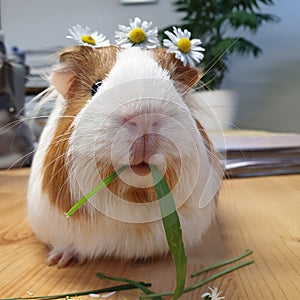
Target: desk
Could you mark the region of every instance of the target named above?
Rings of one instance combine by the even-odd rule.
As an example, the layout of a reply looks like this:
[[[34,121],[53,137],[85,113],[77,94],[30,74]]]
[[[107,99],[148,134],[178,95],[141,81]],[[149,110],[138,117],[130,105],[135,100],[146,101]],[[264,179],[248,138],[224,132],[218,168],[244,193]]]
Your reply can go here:
[[[225,180],[222,187],[218,209],[218,216],[223,242],[218,246],[227,250],[227,256],[232,257],[241,253],[246,249],[252,249],[255,263],[218,279],[200,289],[185,295],[182,299],[200,299],[200,295],[207,290],[208,286],[219,288],[228,300],[243,299],[278,299],[300,300],[300,175],[290,175],[280,176]],[[46,295],[94,289],[113,285],[114,283],[96,278],[94,274],[98,271],[114,276],[121,276],[152,283],[153,291],[167,291],[174,288],[174,272],[172,262],[169,258],[162,259],[142,264],[105,259],[94,261],[81,266],[72,266],[61,269],[46,266],[44,262],[47,250],[36,238],[31,231],[27,220],[25,198],[29,169],[0,171],[0,297],[28,297],[27,290],[36,295]],[[137,299],[137,291],[120,292],[108,299]],[[200,263],[194,260],[189,262],[189,273],[202,267]],[[199,280],[194,278],[188,281],[193,283]]]

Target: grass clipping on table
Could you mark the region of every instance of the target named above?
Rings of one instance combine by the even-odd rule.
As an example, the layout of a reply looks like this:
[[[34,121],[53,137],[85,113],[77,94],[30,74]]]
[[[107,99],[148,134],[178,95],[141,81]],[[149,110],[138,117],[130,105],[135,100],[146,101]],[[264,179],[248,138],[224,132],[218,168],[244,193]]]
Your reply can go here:
[[[70,297],[87,296],[93,294],[99,294],[111,292],[116,291],[121,291],[134,289],[138,289],[145,294],[139,297],[141,299],[149,299],[162,300],[162,297],[175,295],[172,291],[155,294],[147,288],[151,286],[151,283],[137,282],[133,280],[125,278],[108,276],[102,273],[98,272],[96,276],[101,279],[106,279],[124,283],[125,281],[125,284],[113,286],[105,288],[85,291],[54,295],[46,296],[33,296],[21,298],[1,298],[0,300],[36,300],[41,299],[45,300],[56,299],[69,299]],[[238,269],[253,263],[254,262],[252,259],[237,264],[222,270],[209,276],[203,280],[198,282],[195,284],[184,288],[183,293],[187,293],[193,290],[197,289],[214,280]],[[238,256],[204,268],[203,269],[192,274],[191,277],[194,277],[205,272],[230,264],[242,259],[252,254],[252,250],[246,250],[245,252]]]
[[[172,299],[178,299],[184,293],[197,289],[215,279],[254,262],[252,259],[242,262],[213,274],[191,286],[185,287],[185,283],[187,267],[187,261],[182,236],[182,232],[179,219],[174,201],[168,185],[160,171],[155,166],[150,165],[151,172],[155,186],[157,198],[159,205],[166,237],[176,270],[176,284],[175,291],[164,292],[160,293],[155,293],[148,289],[151,283],[137,282],[133,280],[125,278],[108,276],[99,272],[95,275],[99,278],[111,280],[124,283],[124,284],[101,289],[49,296],[40,296],[24,298],[12,298],[0,299],[1,300],[50,299],[68,298],[71,297],[89,295],[92,293],[101,293],[134,289],[140,289],[144,294],[139,299],[154,299],[159,300],[166,296],[172,296]],[[75,203],[65,215],[70,218],[86,201],[119,176],[127,167],[125,166],[116,171],[106,178],[92,190]],[[238,256],[207,267],[192,274],[191,277],[194,277],[205,272],[233,263],[251,254],[253,250],[246,250],[244,253]]]

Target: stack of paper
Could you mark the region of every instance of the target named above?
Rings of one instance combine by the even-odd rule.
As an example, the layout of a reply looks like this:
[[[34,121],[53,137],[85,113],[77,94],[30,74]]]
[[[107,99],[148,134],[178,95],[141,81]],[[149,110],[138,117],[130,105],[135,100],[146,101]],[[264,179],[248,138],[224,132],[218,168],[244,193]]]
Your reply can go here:
[[[221,154],[225,169],[226,177],[246,177],[259,176],[300,173],[300,134],[291,134],[273,133],[246,131],[230,131],[223,134],[214,134],[210,136],[219,153]]]

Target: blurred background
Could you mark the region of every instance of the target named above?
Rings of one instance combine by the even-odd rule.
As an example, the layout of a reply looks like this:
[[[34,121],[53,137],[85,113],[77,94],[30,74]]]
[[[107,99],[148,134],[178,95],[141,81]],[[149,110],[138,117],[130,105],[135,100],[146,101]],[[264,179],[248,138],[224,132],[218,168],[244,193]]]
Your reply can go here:
[[[151,21],[161,29],[181,22],[185,13],[175,11],[174,0],[72,0],[53,0],[49,1],[31,0],[0,0],[0,13],[1,77],[1,92],[5,91],[0,103],[6,114],[0,117],[0,132],[2,145],[11,143],[4,138],[8,132],[13,140],[16,135],[28,138],[21,148],[9,151],[24,154],[23,148],[32,150],[45,124],[45,118],[51,110],[51,103],[43,106],[36,117],[33,112],[36,104],[29,101],[47,87],[48,83],[42,76],[54,62],[53,55],[60,48],[72,45],[72,41],[65,39],[69,28],[78,23],[103,33],[114,43],[114,34],[120,24],[128,24],[128,19],[138,16],[143,20]],[[275,132],[289,132],[300,133],[300,83],[300,37],[299,33],[300,23],[300,0],[274,0],[274,5],[263,5],[273,0],[262,0],[259,6],[263,13],[279,16],[279,22],[263,22],[255,33],[245,30],[240,26],[238,36],[249,40],[263,49],[260,56],[232,54],[227,61],[228,70],[218,88],[217,100],[222,102],[215,102],[210,93],[202,93],[202,98],[213,106],[222,126],[227,129],[265,130]],[[32,137],[28,137],[28,128],[16,128],[21,115],[29,119],[27,123],[33,133]],[[0,151],[0,158],[5,162],[9,160],[5,155],[7,150]],[[207,129],[214,128],[214,124],[207,124]],[[211,2],[203,2],[209,7]],[[15,123],[9,130],[11,122]],[[227,94],[221,97],[223,91]],[[204,37],[193,37],[205,39]],[[34,119],[30,120],[34,114]]]
[[[264,51],[259,57],[232,55],[229,61],[229,69],[224,78],[221,88],[237,91],[238,101],[234,103],[236,112],[232,125],[238,128],[272,130],[270,131],[300,132],[300,103],[299,99],[300,91],[300,40],[299,35],[300,21],[299,17],[300,1],[296,0],[277,0],[273,6],[261,6],[262,11],[266,13],[272,13],[280,17],[280,23],[264,23],[255,34],[240,32],[240,36],[245,36],[255,42]],[[22,3],[18,0],[1,0],[1,28],[4,34],[7,51],[11,51],[12,47],[16,46],[27,53],[26,63],[32,66],[32,73],[38,72],[38,67],[43,68],[51,57],[51,51],[72,44],[64,38],[71,26],[78,23],[103,32],[110,40],[114,42],[114,33],[117,28],[118,24],[128,24],[128,19],[135,16],[148,20],[152,20],[154,24],[161,28],[178,22],[182,15],[174,10],[173,1],[169,0],[146,1],[132,0],[133,4],[124,4],[122,0],[88,0],[84,1],[76,0],[68,0],[64,1],[56,0],[47,1],[31,0]],[[40,55],[33,55],[40,51]]]

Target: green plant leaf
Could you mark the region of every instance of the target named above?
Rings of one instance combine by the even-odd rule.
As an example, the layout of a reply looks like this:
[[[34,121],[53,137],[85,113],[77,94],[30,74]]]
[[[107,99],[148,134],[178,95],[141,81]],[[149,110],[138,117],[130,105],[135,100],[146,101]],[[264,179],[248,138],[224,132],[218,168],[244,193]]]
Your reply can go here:
[[[218,57],[222,56],[223,54],[230,53],[247,54],[251,54],[255,57],[256,57],[260,54],[261,54],[262,50],[254,44],[247,40],[241,37],[228,37],[221,40],[211,49],[213,56]]]
[[[236,29],[243,27],[249,29],[254,32],[261,26],[263,22],[277,22],[278,18],[273,15],[269,14],[264,14],[252,12],[243,11],[239,10],[240,11],[235,11],[230,13],[227,15],[223,16],[223,21],[228,20],[232,27]]]
[[[190,31],[193,38],[198,38],[202,40],[202,45],[205,49],[204,59],[200,63],[202,67],[209,71],[201,78],[202,86],[206,89],[214,89],[220,87],[225,74],[228,70],[224,61],[228,59],[232,54],[237,53],[245,56],[251,54],[256,57],[261,53],[261,49],[249,40],[238,38],[238,43],[227,52],[226,43],[230,45],[227,40],[230,35],[235,31],[242,35],[245,30],[255,32],[265,23],[272,23],[277,22],[281,19],[273,14],[266,14],[261,10],[268,6],[274,5],[275,0],[236,0],[232,1],[226,0],[173,0],[174,10],[180,12],[180,19],[176,24],[168,25],[168,29],[172,31],[172,26],[184,28]],[[162,38],[165,28],[160,29],[160,37]]]
[[[182,236],[182,232],[179,219],[174,201],[171,193],[169,187],[160,171],[154,166],[150,165],[152,177],[155,184],[155,188],[158,201],[160,208],[162,219],[163,224],[165,231],[166,236],[170,251],[174,261],[176,272],[176,286],[174,294],[172,299],[178,299],[182,294],[184,289],[185,283],[187,264],[187,260],[184,247]]]
[[[94,188],[73,205],[67,213],[65,213],[66,217],[69,217],[73,215],[84,203],[103,188],[113,181],[113,180],[117,178],[119,174],[120,174],[129,166],[123,166],[116,171],[114,172],[106,178],[101,182]]]

